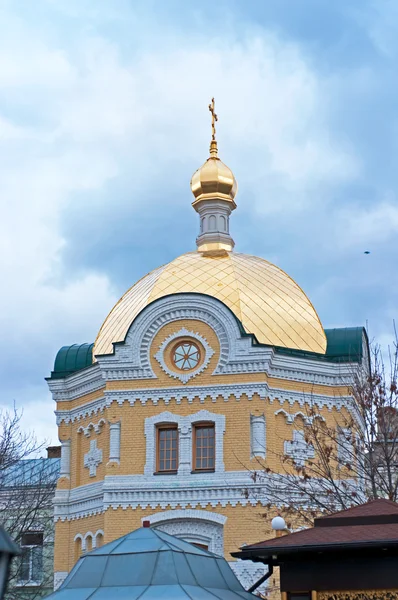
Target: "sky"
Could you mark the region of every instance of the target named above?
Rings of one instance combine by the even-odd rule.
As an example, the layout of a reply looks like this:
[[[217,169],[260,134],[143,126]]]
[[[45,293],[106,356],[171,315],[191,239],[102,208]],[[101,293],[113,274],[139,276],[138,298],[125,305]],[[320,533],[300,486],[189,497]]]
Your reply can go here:
[[[58,443],[53,403],[44,378],[50,374],[57,350],[64,345],[93,341],[106,315],[121,295],[143,274],[194,248],[199,226],[189,185],[192,174],[207,159],[211,120],[207,107],[212,95],[217,100],[219,156],[232,169],[238,181],[237,209],[230,220],[237,251],[261,256],[281,267],[299,283],[315,306],[325,328],[367,325],[371,337],[386,347],[390,343],[398,306],[398,201],[397,197],[398,101],[398,2],[387,0],[171,0],[0,0],[0,325],[2,337],[0,356],[0,407],[23,409],[23,427],[35,431],[39,442]]]

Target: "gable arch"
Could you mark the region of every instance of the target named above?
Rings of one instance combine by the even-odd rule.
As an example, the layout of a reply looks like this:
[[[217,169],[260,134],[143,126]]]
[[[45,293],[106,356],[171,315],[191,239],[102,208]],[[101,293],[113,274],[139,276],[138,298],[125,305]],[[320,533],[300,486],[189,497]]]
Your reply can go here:
[[[165,510],[141,519],[150,521],[151,526],[164,532],[181,538],[190,543],[204,544],[208,547],[209,551],[221,556],[224,554],[223,529],[228,517],[218,513],[193,509],[179,510]]]

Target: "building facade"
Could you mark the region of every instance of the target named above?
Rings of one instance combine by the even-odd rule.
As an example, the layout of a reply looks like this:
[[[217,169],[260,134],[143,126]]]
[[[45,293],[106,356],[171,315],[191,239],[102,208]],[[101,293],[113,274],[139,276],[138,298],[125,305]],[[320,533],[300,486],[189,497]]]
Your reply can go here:
[[[235,208],[237,185],[231,170],[219,160],[214,134],[208,159],[192,178],[193,206],[199,216],[200,227],[196,249],[149,273],[129,289],[106,318],[94,343],[61,348],[48,383],[57,406],[56,414],[62,451],[61,470],[55,497],[55,583],[60,584],[82,552],[109,542],[141,526],[142,520],[149,520],[152,526],[227,557],[244,543],[255,542],[261,532],[268,534],[262,514],[267,499],[251,476],[254,468],[276,467],[277,454],[287,452],[303,461],[312,456],[313,449],[295,431],[295,421],[302,418],[310,397],[323,419],[335,418],[350,403],[349,386],[353,372],[367,356],[367,336],[362,329],[325,331],[313,306],[299,286],[282,270],[262,258],[236,253],[229,228],[230,215]],[[239,560],[232,565],[245,588],[264,573],[264,566]]]

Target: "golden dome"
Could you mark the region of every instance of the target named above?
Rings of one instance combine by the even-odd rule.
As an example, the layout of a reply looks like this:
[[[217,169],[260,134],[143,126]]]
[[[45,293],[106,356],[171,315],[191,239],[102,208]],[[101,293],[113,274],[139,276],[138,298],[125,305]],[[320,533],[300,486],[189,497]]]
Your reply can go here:
[[[93,355],[113,353],[112,343],[123,341],[131,324],[137,315],[151,302],[168,294],[196,292],[208,295],[218,299],[228,306],[240,321],[246,332],[254,334],[260,343],[320,353],[326,353],[326,337],[318,316],[310,301],[302,290],[285,272],[262,258],[238,253],[221,252],[211,253],[193,251],[183,255],[146,275],[128,290],[111,311],[102,326],[95,342]]]
[[[214,199],[220,199],[232,203],[233,209],[237,207],[234,201],[237,191],[237,182],[232,172],[218,157],[217,142],[213,139],[210,146],[210,156],[207,160],[193,175],[191,181],[191,189],[195,199],[192,204],[194,207],[203,200]]]

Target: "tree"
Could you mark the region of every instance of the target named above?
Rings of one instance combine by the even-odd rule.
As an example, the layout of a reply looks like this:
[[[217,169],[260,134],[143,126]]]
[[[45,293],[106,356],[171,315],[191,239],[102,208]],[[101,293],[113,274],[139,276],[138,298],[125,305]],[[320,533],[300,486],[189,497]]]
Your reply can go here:
[[[274,456],[277,467],[272,469],[259,458],[258,467],[252,473],[252,477],[270,507],[274,505],[282,506],[281,514],[290,522],[306,524],[312,524],[314,517],[320,514],[329,514],[378,497],[398,501],[398,393],[397,384],[398,354],[397,337],[393,349],[388,352],[388,369],[385,365],[380,347],[376,345],[371,346],[369,366],[365,363],[352,370],[351,398],[337,414],[331,413],[325,421],[312,395],[306,397],[302,414],[294,423],[296,448],[294,452],[289,452],[287,445],[293,442],[285,442],[283,452]]]
[[[58,461],[36,458],[43,449],[43,445],[38,445],[33,434],[24,432],[21,426],[22,413],[14,408],[12,411],[0,410],[0,522],[16,542],[21,545],[22,555],[14,559],[7,591],[6,598],[10,600],[25,598],[33,599],[49,593],[53,585],[52,546],[46,543],[47,538],[52,538],[53,524],[53,511],[52,504],[59,467]],[[50,563],[49,568],[44,568]]]

